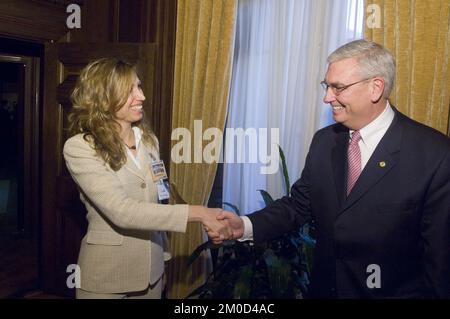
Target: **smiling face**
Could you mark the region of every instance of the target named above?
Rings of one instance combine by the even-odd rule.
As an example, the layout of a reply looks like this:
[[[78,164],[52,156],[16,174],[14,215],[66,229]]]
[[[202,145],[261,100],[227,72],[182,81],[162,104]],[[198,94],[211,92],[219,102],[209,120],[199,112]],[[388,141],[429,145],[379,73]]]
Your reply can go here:
[[[142,119],[143,116],[142,103],[146,100],[141,87],[141,83],[138,77],[135,75],[132,87],[129,95],[127,101],[124,106],[119,109],[116,113],[116,117],[121,126],[124,127],[128,126]]]
[[[365,81],[361,81],[365,79],[364,75],[359,72],[359,66],[356,58],[347,58],[329,64],[325,79],[329,86],[342,87],[359,81],[361,82],[348,87],[336,95],[331,88],[327,89],[323,101],[332,106],[333,117],[336,122],[341,123],[351,130],[358,130],[365,126],[375,119],[384,109],[386,102],[382,97],[382,90],[380,91],[384,86],[384,80],[378,77],[371,78]]]

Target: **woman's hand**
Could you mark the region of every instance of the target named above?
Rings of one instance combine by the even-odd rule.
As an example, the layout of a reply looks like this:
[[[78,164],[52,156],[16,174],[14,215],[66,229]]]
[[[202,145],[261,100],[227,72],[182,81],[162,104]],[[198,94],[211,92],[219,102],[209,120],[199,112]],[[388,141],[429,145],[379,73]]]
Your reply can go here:
[[[219,244],[228,239],[232,237],[233,233],[231,229],[228,224],[227,220],[220,221],[217,217],[221,214],[223,210],[218,208],[210,208],[194,205],[189,207],[189,214],[188,221],[193,222],[201,222],[203,225],[209,237],[215,244]]]
[[[231,231],[232,235],[232,239],[238,239],[242,237],[244,233],[244,223],[242,219],[236,214],[232,212],[224,211],[222,211],[217,217],[221,222],[226,223]]]

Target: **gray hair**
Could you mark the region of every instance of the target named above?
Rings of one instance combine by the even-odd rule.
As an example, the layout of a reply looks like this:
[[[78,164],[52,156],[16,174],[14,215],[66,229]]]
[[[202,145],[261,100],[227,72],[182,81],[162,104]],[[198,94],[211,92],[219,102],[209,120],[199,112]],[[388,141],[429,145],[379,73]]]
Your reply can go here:
[[[384,98],[388,98],[394,85],[396,68],[394,56],[387,49],[377,43],[365,40],[355,40],[340,47],[328,56],[327,62],[330,63],[336,62],[348,58],[357,58],[361,75],[368,78],[379,76],[383,77],[385,84],[383,94]]]

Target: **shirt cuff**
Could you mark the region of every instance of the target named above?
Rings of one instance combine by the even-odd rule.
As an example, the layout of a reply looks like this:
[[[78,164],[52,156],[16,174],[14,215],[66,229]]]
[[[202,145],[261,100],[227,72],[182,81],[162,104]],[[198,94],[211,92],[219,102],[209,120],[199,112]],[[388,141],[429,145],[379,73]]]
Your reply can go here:
[[[244,241],[253,240],[253,226],[250,220],[247,216],[243,216],[239,218],[241,218],[244,224],[244,233],[242,237],[237,240],[239,241]]]

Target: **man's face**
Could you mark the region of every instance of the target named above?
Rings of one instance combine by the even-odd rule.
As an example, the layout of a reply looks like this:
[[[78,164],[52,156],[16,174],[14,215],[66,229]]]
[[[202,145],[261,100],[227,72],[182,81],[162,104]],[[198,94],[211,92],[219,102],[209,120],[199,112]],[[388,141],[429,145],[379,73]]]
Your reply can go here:
[[[372,106],[370,88],[370,79],[353,85],[339,92],[333,92],[333,88],[328,88],[323,100],[325,103],[329,103],[332,107],[333,118],[336,122],[341,123],[350,129],[357,130],[365,126],[374,119],[374,110]],[[357,60],[353,58],[346,59],[334,62],[329,65],[325,76],[325,80],[328,85],[339,88],[366,79],[360,74]]]

